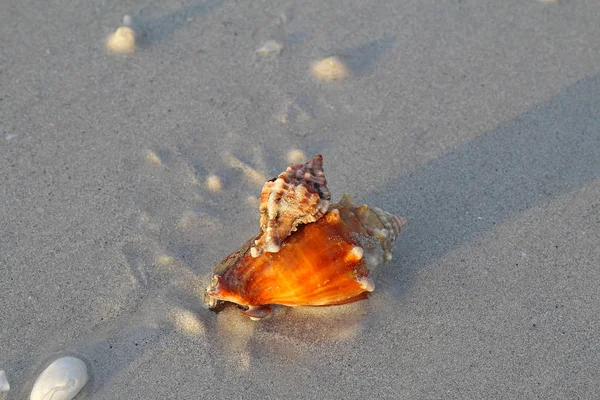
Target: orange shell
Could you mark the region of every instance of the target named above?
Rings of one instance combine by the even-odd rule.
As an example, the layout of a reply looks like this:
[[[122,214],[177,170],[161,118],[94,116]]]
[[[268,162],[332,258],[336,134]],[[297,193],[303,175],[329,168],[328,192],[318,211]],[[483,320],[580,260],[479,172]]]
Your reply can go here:
[[[255,237],[215,267],[212,284],[207,289],[209,305],[215,306],[218,301],[226,301],[253,308],[271,304],[291,306],[313,306],[343,304],[365,298],[375,289],[371,274],[377,266],[389,258],[387,255],[397,235],[406,222],[404,218],[394,216],[378,209],[372,209],[365,205],[358,207],[353,204],[349,196],[344,196],[341,202],[332,206],[325,216],[313,223],[300,226],[297,231],[286,239],[277,253],[264,253],[255,258],[249,252]]]

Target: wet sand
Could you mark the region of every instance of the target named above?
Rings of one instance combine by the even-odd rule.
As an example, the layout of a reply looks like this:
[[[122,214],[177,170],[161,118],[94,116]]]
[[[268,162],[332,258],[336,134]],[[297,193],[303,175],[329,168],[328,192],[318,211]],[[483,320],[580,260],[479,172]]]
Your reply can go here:
[[[0,227],[0,365],[12,386],[0,399],[26,399],[40,371],[60,355],[76,355],[85,361],[92,377],[77,399],[298,398],[594,398],[600,389],[600,290],[600,7],[591,1],[406,2],[389,5],[368,1],[336,2],[269,2],[187,1],[62,4],[29,0],[0,5]],[[214,266],[258,231],[258,198],[263,181],[279,174],[292,160],[321,153],[334,201],[344,193],[410,219],[370,299],[339,307],[278,309],[271,318],[253,323],[232,306],[218,315],[204,308],[201,296]],[[115,54],[105,48],[105,40],[122,23],[123,15],[131,15],[137,36],[133,54]],[[341,65],[315,73],[317,61],[330,58]]]

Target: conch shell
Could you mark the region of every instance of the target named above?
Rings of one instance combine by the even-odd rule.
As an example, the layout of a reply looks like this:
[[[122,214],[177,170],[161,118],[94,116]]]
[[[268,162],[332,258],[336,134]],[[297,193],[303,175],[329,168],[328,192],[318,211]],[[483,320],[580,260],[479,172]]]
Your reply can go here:
[[[326,182],[322,170],[322,159],[320,155],[308,163],[292,166],[271,183],[281,180],[289,186],[283,192],[288,200],[283,200],[284,196],[271,196],[279,191],[267,182],[263,191],[265,200],[261,194],[261,232],[216,266],[214,270],[212,280],[206,291],[206,301],[209,307],[214,309],[224,302],[235,303],[245,308],[244,313],[253,319],[259,319],[269,315],[272,305],[297,306],[317,306],[345,304],[367,298],[374,289],[373,274],[382,263],[391,259],[393,243],[408,220],[388,213],[378,208],[355,204],[349,195],[344,195],[339,203],[329,205],[329,194],[325,186]],[[298,199],[306,199],[307,195],[313,201],[308,208],[303,200],[297,205]],[[268,204],[271,200],[280,215],[272,214]],[[304,196],[293,196],[298,190]],[[265,243],[267,250],[277,250],[262,252]],[[290,182],[297,189],[289,189]],[[310,210],[303,214],[300,210]]]
[[[277,177],[265,183],[260,196],[260,226],[262,233],[256,240],[251,250],[252,257],[257,257],[265,251],[273,253],[278,252],[282,241],[297,229],[298,225],[314,222],[326,213],[329,206],[331,197],[324,174],[321,154],[306,163],[291,165]]]

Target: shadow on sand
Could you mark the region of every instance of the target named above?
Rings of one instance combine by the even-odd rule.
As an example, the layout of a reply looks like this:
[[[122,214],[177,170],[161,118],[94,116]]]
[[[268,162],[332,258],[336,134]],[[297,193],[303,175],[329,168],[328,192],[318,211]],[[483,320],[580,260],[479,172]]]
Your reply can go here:
[[[397,179],[368,194],[363,200],[369,204],[380,205],[409,219],[409,224],[396,246],[395,258],[382,274],[382,279],[393,282],[388,289],[400,297],[414,272],[426,265],[434,262],[450,251],[466,244],[507,220],[534,206],[576,189],[600,177],[600,74],[577,82],[546,102],[487,133]]]
[[[383,270],[379,280],[384,284],[380,289],[400,300],[416,274],[423,267],[436,261],[454,249],[461,247],[528,209],[578,188],[600,177],[600,131],[599,127],[600,105],[600,75],[579,81],[548,101],[483,135],[397,179],[368,194],[362,201],[408,217],[409,225],[399,240],[394,251],[394,260]],[[308,340],[312,343],[352,340],[375,319],[386,318],[377,312],[378,301],[374,299],[339,307],[289,309],[276,313],[275,317],[261,322],[256,327],[257,338],[269,338],[270,344],[284,338],[286,344]],[[291,359],[302,359],[306,350],[293,351],[293,346],[269,346],[271,353],[252,350],[265,347],[256,345],[261,341],[248,336],[245,349],[256,357],[271,357],[275,353],[284,354]],[[323,329],[314,329],[321,324]]]
[[[143,46],[163,41],[169,38],[169,36],[180,29],[220,7],[223,2],[222,0],[209,0],[199,4],[182,7],[174,12],[159,17],[151,18],[145,16],[150,13],[150,9],[142,9],[132,15],[133,21],[133,25],[143,32],[138,43]]]
[[[409,225],[396,246],[394,260],[383,272],[382,278],[391,284],[382,289],[400,299],[420,268],[436,261],[449,252],[466,244],[526,210],[584,185],[600,177],[600,74],[579,81],[548,101],[489,132],[368,194],[363,200],[369,204],[380,205],[409,218]],[[280,312],[275,318],[253,325],[234,308],[228,313],[216,315],[198,306],[188,294],[171,294],[167,288],[167,294],[156,301],[142,301],[134,310],[138,322],[116,323],[105,332],[99,332],[96,339],[77,346],[77,352],[92,364],[92,381],[87,393],[100,393],[104,387],[123,373],[135,374],[137,368],[157,356],[172,338],[174,328],[168,317],[172,307],[190,310],[203,332],[197,340],[222,358],[212,360],[217,367],[213,373],[225,377],[230,364],[241,364],[240,371],[247,371],[254,367],[258,359],[284,357],[291,361],[311,356],[313,347],[320,343],[353,340],[373,318],[380,318],[369,301],[354,303],[325,313],[323,308],[302,308]],[[141,350],[143,343],[155,350]]]

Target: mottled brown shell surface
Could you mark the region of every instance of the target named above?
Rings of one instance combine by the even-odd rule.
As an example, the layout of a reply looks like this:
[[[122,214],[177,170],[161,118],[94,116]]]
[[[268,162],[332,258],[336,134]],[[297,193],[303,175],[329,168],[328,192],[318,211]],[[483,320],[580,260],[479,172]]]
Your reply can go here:
[[[304,164],[296,164],[289,167],[276,178],[265,183],[261,192],[259,209],[260,213],[260,223],[261,233],[251,249],[251,257],[257,257],[265,252],[275,253],[279,251],[282,242],[301,225],[315,222],[327,212],[331,197],[324,174],[322,155],[317,155],[316,157]]]

